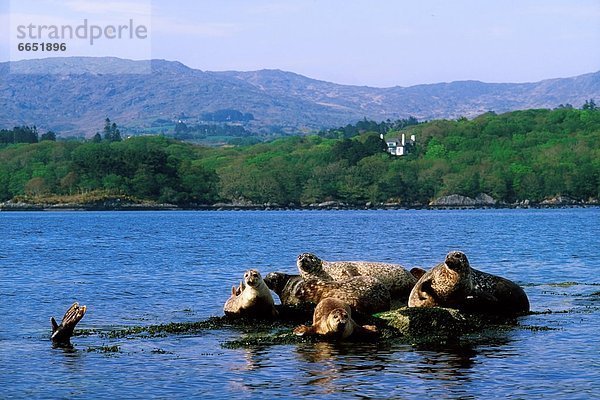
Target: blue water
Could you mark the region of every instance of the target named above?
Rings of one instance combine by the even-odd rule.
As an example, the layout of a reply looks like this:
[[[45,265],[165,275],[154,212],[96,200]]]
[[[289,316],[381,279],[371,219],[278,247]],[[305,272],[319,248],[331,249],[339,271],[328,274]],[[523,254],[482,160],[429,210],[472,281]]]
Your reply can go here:
[[[0,221],[0,398],[76,398],[265,397],[486,398],[597,398],[600,391],[600,272],[600,208],[580,209],[522,210],[370,211],[84,212],[1,212]],[[97,334],[73,337],[74,351],[51,348],[49,316],[60,317],[73,301],[88,305],[88,313],[78,325],[79,329],[109,330],[127,326],[198,321],[221,314],[232,285],[239,283],[245,269],[256,266],[264,274],[274,271],[294,272],[296,255],[307,250],[329,260],[358,259],[400,263],[406,266],[432,267],[451,249],[464,250],[475,268],[507,277],[524,286],[534,311],[554,311],[521,317],[521,326],[546,326],[553,330],[513,329],[492,338],[483,337],[474,344],[426,348],[404,344],[348,344],[306,343],[235,349],[223,348],[222,343],[244,336],[236,329],[208,330],[196,334],[112,339]],[[119,346],[119,353],[87,351],[102,346]]]

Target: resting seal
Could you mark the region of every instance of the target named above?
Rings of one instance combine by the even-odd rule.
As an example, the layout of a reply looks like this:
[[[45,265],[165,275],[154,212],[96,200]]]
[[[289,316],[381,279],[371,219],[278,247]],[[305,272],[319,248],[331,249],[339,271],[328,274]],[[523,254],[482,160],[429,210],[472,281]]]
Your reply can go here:
[[[233,285],[231,295],[224,305],[224,313],[228,316],[240,316],[262,318],[268,318],[275,317],[279,314],[275,308],[273,299],[270,291],[258,271],[254,269],[245,272],[244,279],[237,288]]]
[[[436,266],[422,276],[411,291],[408,303],[409,307],[431,307],[435,306],[455,308],[470,312],[479,312],[491,314],[516,314],[528,312],[530,306],[527,296],[522,288],[510,280],[494,275],[480,271],[471,267],[465,253],[454,251],[446,255],[445,262]]]
[[[375,278],[381,282],[389,291],[392,299],[400,298],[407,299],[418,278],[416,277],[399,264],[395,264],[361,261],[335,261],[331,262],[322,260],[314,254],[308,253],[301,253],[297,259],[297,266],[301,276],[305,279],[316,277],[325,281],[342,281],[353,277],[362,276],[367,276]]]
[[[76,301],[65,313],[61,322],[60,326],[52,316],[51,318],[52,332],[51,339],[54,344],[60,346],[71,346],[70,339],[78,322],[83,318],[87,309],[85,305],[80,306]]]
[[[351,310],[349,306],[341,300],[334,298],[325,298],[319,302],[314,311],[312,327],[301,325],[294,329],[294,334],[299,336],[310,335],[321,335],[334,340],[342,340],[350,337],[357,338],[373,336],[377,334],[377,330],[375,326],[360,326],[351,318]]]
[[[376,279],[371,277],[356,277],[341,281],[326,281],[315,278],[303,279],[298,275],[291,275],[278,272],[268,273],[264,280],[267,286],[277,294],[284,305],[305,305],[309,303],[318,304],[323,298],[334,297],[345,302],[356,312],[367,314],[390,310],[390,294],[386,287]]]

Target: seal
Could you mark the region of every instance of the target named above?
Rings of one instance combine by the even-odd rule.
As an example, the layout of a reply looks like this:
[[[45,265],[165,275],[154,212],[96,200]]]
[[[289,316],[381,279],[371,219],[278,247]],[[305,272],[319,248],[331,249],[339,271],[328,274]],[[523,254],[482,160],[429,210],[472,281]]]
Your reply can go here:
[[[328,339],[341,340],[350,338],[357,339],[373,337],[377,334],[377,330],[375,326],[367,325],[363,326],[359,325],[352,319],[350,307],[341,300],[334,298],[325,298],[319,302],[314,311],[312,326],[301,325],[295,328],[293,332],[298,336],[319,335],[323,336]]]
[[[57,323],[53,316],[51,319],[52,332],[51,339],[54,345],[58,346],[71,347],[70,339],[78,322],[82,319],[86,312],[87,308],[85,305],[81,306],[76,302],[71,305],[71,306],[65,313],[60,324]]]
[[[529,300],[523,289],[515,283],[507,279],[472,268],[465,254],[458,251],[453,251],[447,254],[444,262],[434,267],[422,276],[411,291],[408,303],[408,307],[431,307],[436,306],[454,308],[469,312],[477,312],[491,314],[519,314],[528,312],[530,308]]]
[[[275,318],[278,314],[274,305],[274,301],[270,291],[258,271],[254,269],[250,269],[244,273],[244,279],[237,288],[233,285],[231,295],[224,305],[224,312],[226,316],[232,317]]]
[[[372,277],[380,281],[389,291],[392,299],[407,299],[418,278],[399,264],[395,264],[364,261],[325,261],[311,253],[301,253],[297,259],[297,266],[301,276],[306,279],[314,277],[326,281],[342,281],[353,277],[362,276],[367,276]]]
[[[343,281],[327,281],[316,278],[303,279],[300,275],[291,275],[279,272],[271,272],[265,278],[265,284],[277,294],[284,305],[297,306],[307,305],[307,303],[318,304],[322,299],[333,297],[343,301],[349,305],[354,312],[369,314],[390,310],[390,293],[383,284],[373,277],[361,276],[350,278]]]
[[[305,284],[301,276],[297,275],[292,275],[280,272],[271,272],[266,275],[264,279],[265,284],[274,292],[276,293],[283,305],[294,306],[305,305],[307,302],[302,299],[301,293]]]

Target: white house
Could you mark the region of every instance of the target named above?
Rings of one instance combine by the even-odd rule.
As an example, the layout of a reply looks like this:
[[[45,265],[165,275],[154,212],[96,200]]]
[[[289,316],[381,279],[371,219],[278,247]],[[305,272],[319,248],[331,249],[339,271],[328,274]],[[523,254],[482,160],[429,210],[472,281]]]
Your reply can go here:
[[[398,156],[402,156],[407,154],[411,152],[415,145],[416,141],[415,135],[411,135],[409,140],[406,140],[405,134],[403,133],[400,138],[388,139],[386,140],[387,148],[387,152],[393,155]],[[382,140],[384,135],[381,135]]]

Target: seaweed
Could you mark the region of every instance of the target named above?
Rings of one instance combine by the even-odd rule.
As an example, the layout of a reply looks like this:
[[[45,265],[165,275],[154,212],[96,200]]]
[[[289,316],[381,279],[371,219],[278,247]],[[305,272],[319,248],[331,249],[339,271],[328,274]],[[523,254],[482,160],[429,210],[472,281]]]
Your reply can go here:
[[[103,345],[105,346],[101,346],[95,347],[96,346],[91,346],[87,348],[87,352],[106,353],[121,353],[120,346],[116,345],[110,346]]]
[[[543,331],[555,331],[560,329],[558,328],[554,328],[546,326],[525,325],[520,325],[521,330],[522,329],[529,330],[534,332]]]
[[[476,343],[502,342],[506,340],[506,332],[516,329],[524,329],[536,332],[550,331],[556,329],[544,326],[520,325],[517,317],[496,316],[463,313],[457,310],[442,308],[402,308],[373,315],[357,315],[353,318],[361,325],[367,324],[377,326],[379,335],[366,341],[386,345],[397,343],[406,344],[428,348],[472,345]],[[250,318],[212,317],[196,322],[179,322],[142,326],[130,326],[102,332],[91,329],[79,331],[79,335],[92,335],[96,333],[100,336],[111,339],[125,338],[129,339],[165,337],[172,335],[197,335],[207,331],[232,330],[238,332],[238,338],[221,342],[221,347],[227,349],[250,348],[330,341],[320,337],[301,337],[293,334],[293,329],[299,324],[310,324],[311,320],[310,310],[285,307],[279,307],[280,319],[259,320]],[[119,346],[90,347],[88,351],[107,353],[120,352]],[[562,313],[567,311],[548,311],[532,312],[527,315],[541,315]],[[151,352],[157,354],[168,354],[164,350],[157,348]]]
[[[165,336],[168,334],[195,334],[205,330],[221,329],[224,325],[223,320],[227,320],[225,317],[211,317],[206,320],[195,322],[173,322],[164,324],[141,326],[132,326],[101,333],[101,335],[110,338],[121,338],[145,334],[144,336],[154,337]]]

